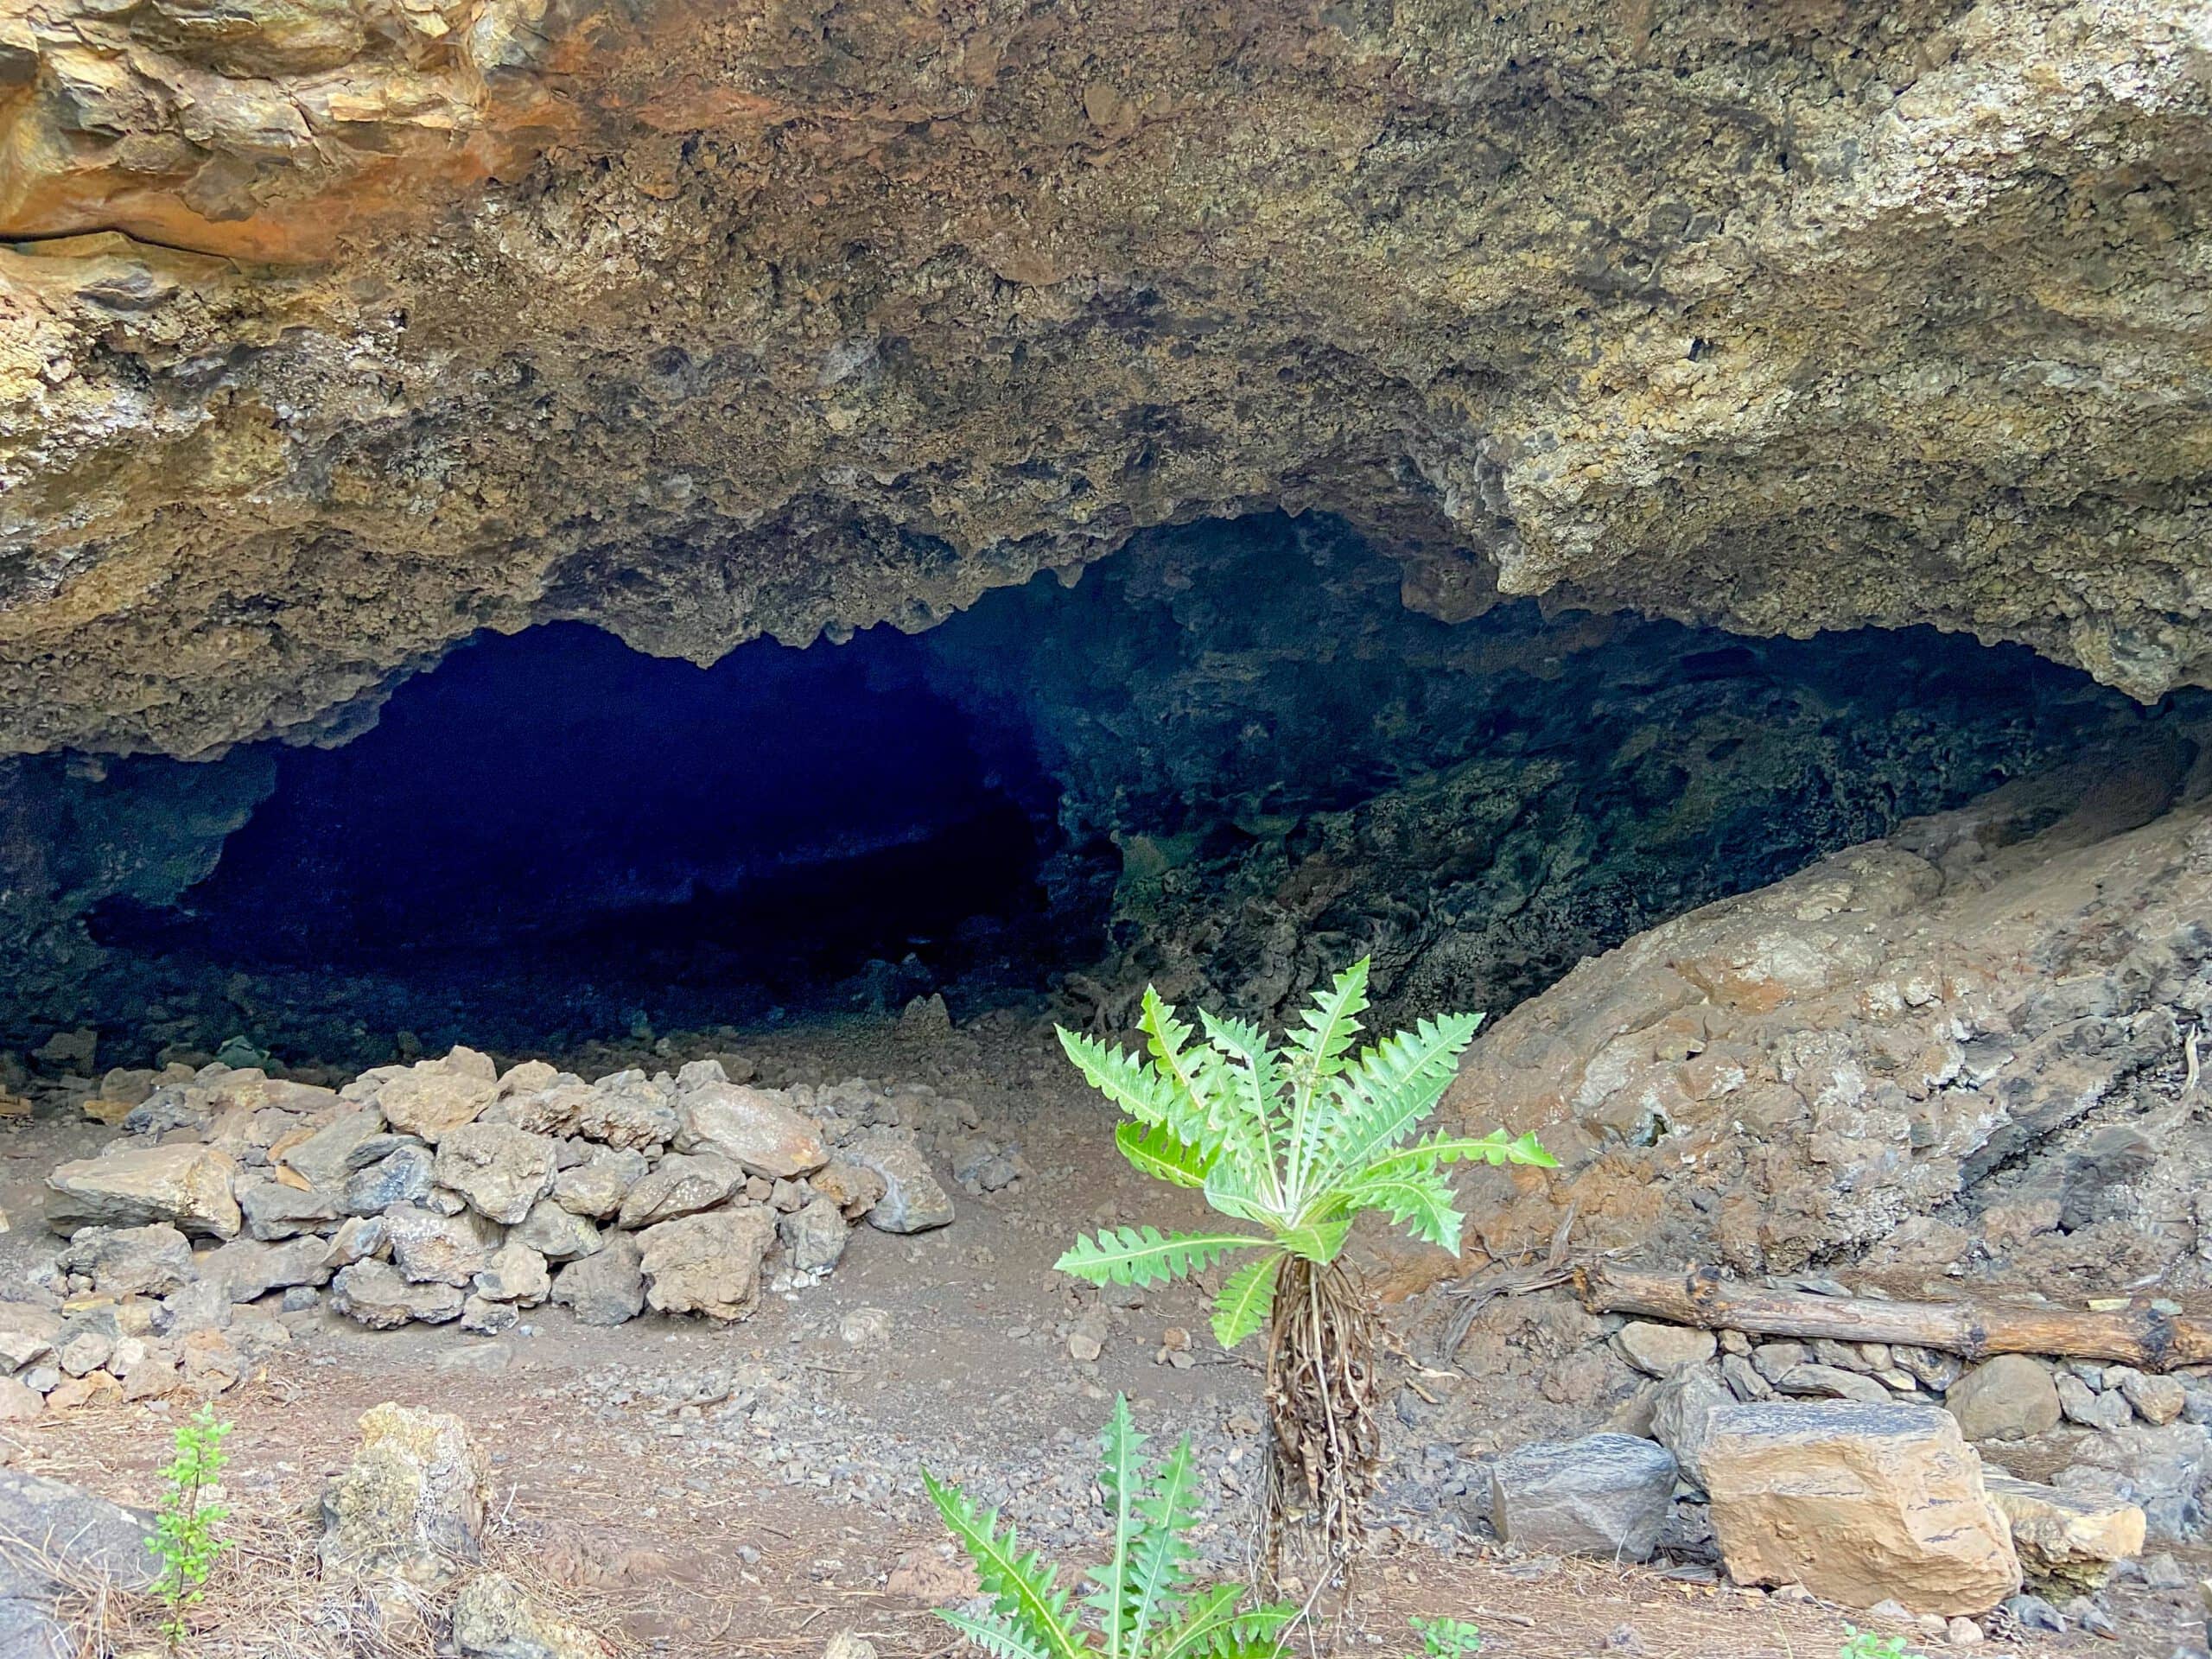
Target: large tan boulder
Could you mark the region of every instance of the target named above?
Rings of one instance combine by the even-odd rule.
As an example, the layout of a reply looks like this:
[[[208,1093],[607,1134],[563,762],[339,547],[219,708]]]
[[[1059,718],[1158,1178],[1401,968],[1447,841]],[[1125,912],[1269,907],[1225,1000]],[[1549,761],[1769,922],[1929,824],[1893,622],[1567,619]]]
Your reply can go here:
[[[1891,1600],[1915,1612],[1951,1616],[1981,1612],[2018,1591],[2023,1576],[2005,1515],[1986,1489],[1980,1461],[1948,1413],[1929,1406],[1776,1402],[1724,1406],[1711,1414],[1700,1456],[1713,1529],[1731,1577],[1745,1584],[1799,1584],[1823,1599],[1859,1608]]]
[[[647,1300],[654,1309],[670,1313],[698,1313],[720,1319],[735,1319],[750,1312],[757,1300],[760,1262],[777,1237],[774,1213],[759,1205],[743,1205],[676,1218],[652,1227],[638,1235]]]
[[[2139,1505],[2086,1493],[2063,1491],[1993,1469],[1985,1471],[1986,1488],[2009,1521],[2015,1548],[2030,1574],[2089,1587],[2101,1582],[2115,1563],[2139,1555],[2145,1541],[2146,1514]]]
[[[365,1413],[360,1421],[361,1445],[347,1468],[332,1480],[324,1494],[321,1553],[326,1569],[396,1575],[414,1585],[445,1586],[481,1557],[481,1534],[489,1486],[488,1465],[457,1416],[386,1402]]]
[[[61,1165],[48,1177],[47,1215],[49,1224],[64,1232],[94,1224],[130,1227],[166,1222],[183,1231],[227,1239],[237,1236],[244,1219],[232,1189],[238,1166],[227,1154],[204,1145],[188,1143],[132,1148]]]
[[[828,1163],[830,1154],[815,1123],[766,1091],[728,1083],[709,1081],[682,1094],[678,1107],[680,1125],[674,1144],[678,1152],[706,1151],[738,1163],[750,1173],[771,1179],[798,1178]]]
[[[435,1145],[450,1131],[473,1121],[499,1097],[498,1082],[473,1070],[451,1069],[446,1061],[422,1063],[383,1084],[374,1103],[392,1128]]]

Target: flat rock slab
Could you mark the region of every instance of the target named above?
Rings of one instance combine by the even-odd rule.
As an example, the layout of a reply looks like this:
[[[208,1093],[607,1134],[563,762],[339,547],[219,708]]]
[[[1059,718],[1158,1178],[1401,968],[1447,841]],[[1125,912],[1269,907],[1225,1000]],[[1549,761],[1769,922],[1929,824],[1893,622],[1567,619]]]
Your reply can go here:
[[[224,1152],[201,1144],[181,1144],[127,1149],[61,1165],[48,1178],[47,1218],[54,1230],[70,1233],[85,1225],[137,1226],[166,1222],[185,1232],[227,1239],[238,1234],[244,1220],[232,1192],[238,1166]]]
[[[1731,1576],[1744,1584],[1801,1585],[1821,1598],[1861,1609],[1890,1599],[1915,1612],[1949,1616],[1982,1612],[2018,1591],[2022,1573],[2006,1518],[1985,1486],[1980,1459],[1961,1437],[1956,1420],[1939,1408],[1899,1405],[1767,1402],[1722,1406],[1709,1418],[1700,1455],[1714,1532]]]
[[[1497,1460],[1491,1467],[1491,1519],[1501,1539],[1526,1553],[1590,1555],[1639,1562],[1649,1557],[1667,1519],[1678,1467],[1672,1454],[1653,1441],[1621,1434],[1601,1433],[1569,1442],[1530,1444]]]

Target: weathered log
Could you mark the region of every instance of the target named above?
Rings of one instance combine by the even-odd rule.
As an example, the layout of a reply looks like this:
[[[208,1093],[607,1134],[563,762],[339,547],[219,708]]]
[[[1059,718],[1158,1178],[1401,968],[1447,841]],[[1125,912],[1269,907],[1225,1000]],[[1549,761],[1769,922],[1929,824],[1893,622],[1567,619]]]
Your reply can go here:
[[[1600,1264],[1577,1275],[1585,1301],[1594,1312],[1627,1313],[1678,1324],[1764,1336],[1916,1345],[1977,1360],[2004,1352],[2119,1361],[2150,1372],[2212,1362],[2212,1319],[2167,1313],[2143,1304],[2107,1312],[1972,1299],[1938,1302],[1910,1302],[1770,1289],[1726,1279],[1709,1267],[1671,1273]]]

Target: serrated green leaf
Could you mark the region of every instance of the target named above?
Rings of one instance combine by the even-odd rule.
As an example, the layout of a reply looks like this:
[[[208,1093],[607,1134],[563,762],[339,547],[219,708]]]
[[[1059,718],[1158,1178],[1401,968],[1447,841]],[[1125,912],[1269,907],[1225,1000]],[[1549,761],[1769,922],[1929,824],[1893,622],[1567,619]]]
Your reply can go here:
[[[1439,1168],[1463,1161],[1482,1161],[1495,1166],[1510,1163],[1541,1167],[1558,1167],[1557,1159],[1541,1145],[1533,1131],[1509,1141],[1502,1128],[1479,1137],[1435,1136],[1373,1159],[1353,1179],[1393,1176],[1408,1170]]]
[[[940,1483],[924,1469],[925,1485],[939,1514],[970,1558],[984,1592],[993,1596],[997,1611],[1051,1659],[1077,1659],[1093,1651],[1070,1615],[1067,1592],[1057,1586],[1055,1573],[1035,1551],[1021,1552],[1014,1528],[1000,1529],[998,1510],[980,1510],[957,1489]]]
[[[1094,1283],[1152,1284],[1187,1276],[1222,1259],[1236,1249],[1264,1247],[1268,1240],[1241,1234],[1162,1234],[1156,1227],[1148,1226],[1103,1229],[1095,1238],[1079,1236],[1076,1243],[1055,1264],[1056,1268]]]
[[[1288,1253],[1323,1266],[1333,1261],[1341,1251],[1350,1230],[1349,1219],[1323,1219],[1280,1231],[1275,1241]]]
[[[1114,1549],[1107,1562],[1089,1574],[1096,1590],[1085,1600],[1100,1615],[1109,1659],[1136,1655],[1137,1650],[1128,1638],[1135,1618],[1130,1569],[1131,1548],[1137,1530],[1144,1484],[1141,1457],[1144,1439],[1135,1430],[1126,1395],[1117,1395],[1101,1440],[1101,1484],[1113,1530]]]
[[[1141,1522],[1132,1549],[1128,1586],[1133,1618],[1124,1654],[1135,1659],[1145,1653],[1147,1637],[1175,1612],[1186,1582],[1185,1565],[1192,1552],[1185,1536],[1199,1515],[1198,1478],[1188,1436],[1185,1435],[1150,1481],[1138,1510]]]
[[[1137,1122],[1126,1122],[1116,1126],[1116,1145],[1139,1172],[1176,1185],[1189,1188],[1203,1188],[1212,1160],[1206,1153],[1181,1141],[1164,1124],[1148,1127]]]
[[[1063,1027],[1055,1027],[1062,1048],[1088,1084],[1123,1113],[1144,1124],[1163,1123],[1179,1091],[1177,1083],[1165,1077],[1150,1062],[1118,1046]]]
[[[1381,1211],[1424,1240],[1457,1254],[1463,1225],[1451,1185],[1439,1170],[1403,1166],[1388,1173],[1370,1173],[1351,1180],[1343,1187],[1337,1201],[1346,1211]]]
[[[1412,1032],[1402,1032],[1365,1051],[1354,1064],[1332,1080],[1331,1090],[1338,1112],[1322,1136],[1322,1152],[1317,1162],[1317,1181],[1325,1185],[1358,1174],[1414,1130],[1432,1112],[1456,1074],[1459,1058],[1474,1034],[1480,1015],[1452,1014],[1436,1020],[1422,1020]]]
[[[1261,1261],[1248,1264],[1230,1275],[1217,1298],[1212,1324],[1217,1340],[1224,1349],[1233,1349],[1267,1323],[1273,1307],[1281,1255],[1273,1253]]]
[[[1325,1103],[1317,1099],[1321,1084],[1344,1070],[1344,1058],[1361,1027],[1357,1017],[1367,1008],[1370,958],[1363,957],[1337,976],[1331,988],[1316,993],[1312,1006],[1300,1013],[1300,1028],[1286,1033],[1284,1050],[1278,1064],[1281,1089],[1290,1101],[1291,1123],[1287,1154],[1290,1163],[1288,1185],[1301,1188],[1318,1150],[1319,1129]]]
[[[1054,1651],[1034,1643],[1006,1616],[999,1613],[979,1618],[951,1609],[934,1609],[935,1616],[963,1635],[994,1659],[1054,1659]]]

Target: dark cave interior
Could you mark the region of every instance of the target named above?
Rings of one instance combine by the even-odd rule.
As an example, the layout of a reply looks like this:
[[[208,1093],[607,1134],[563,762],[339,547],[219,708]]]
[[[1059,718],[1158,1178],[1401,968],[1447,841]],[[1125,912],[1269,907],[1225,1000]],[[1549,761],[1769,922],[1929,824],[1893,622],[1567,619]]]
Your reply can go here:
[[[394,689],[372,727],[341,747],[251,747],[210,763],[43,756],[0,764],[0,852],[14,877],[0,918],[22,946],[3,993],[7,1039],[94,1025],[109,1063],[210,1048],[232,1033],[289,1055],[385,1058],[399,1034],[541,1052],[599,1036],[875,1011],[941,989],[959,1015],[1077,983],[1096,998],[1144,982],[1270,1014],[1351,954],[1373,953],[1386,1004],[1503,1007],[1639,929],[1974,795],[2127,727],[2200,714],[2195,693],[2149,710],[2026,652],[1921,630],[1774,640],[1512,603],[1455,626],[1403,608],[1397,566],[1333,521],[1268,516],[1148,532],[1067,590],[1050,577],[996,593],[925,635],[876,627],[842,645],[747,645],[710,668],[649,658],[580,624],[482,638]]]

